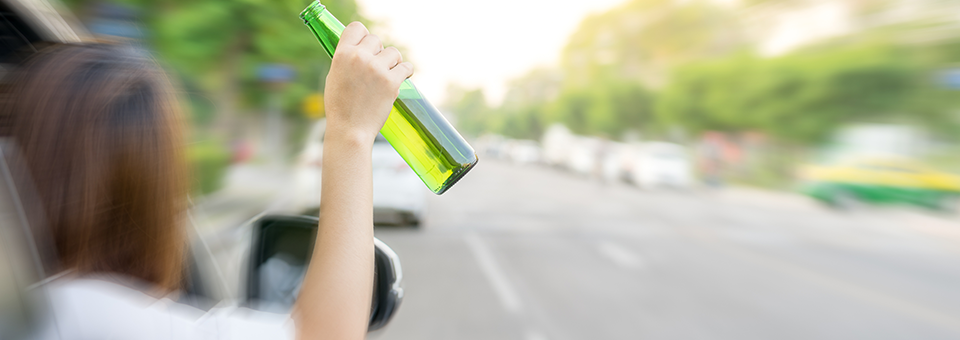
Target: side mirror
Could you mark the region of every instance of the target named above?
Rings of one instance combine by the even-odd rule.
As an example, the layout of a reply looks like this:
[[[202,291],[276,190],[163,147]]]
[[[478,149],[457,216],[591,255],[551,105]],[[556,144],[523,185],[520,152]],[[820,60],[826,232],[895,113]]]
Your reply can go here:
[[[247,269],[246,297],[248,306],[259,310],[283,313],[290,311],[299,293],[301,284],[314,246],[319,221],[317,217],[303,216],[271,215],[263,217],[254,224],[254,233],[250,251],[251,256]],[[389,322],[399,307],[403,297],[403,290],[401,286],[402,274],[399,258],[393,250],[379,239],[375,239],[375,275],[373,295],[368,331],[373,331],[381,328]]]

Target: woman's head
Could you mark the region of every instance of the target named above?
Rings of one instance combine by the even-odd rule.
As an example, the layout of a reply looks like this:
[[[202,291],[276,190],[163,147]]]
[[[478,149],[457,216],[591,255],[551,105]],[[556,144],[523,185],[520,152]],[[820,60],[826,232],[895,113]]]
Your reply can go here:
[[[43,204],[62,268],[75,270],[81,273],[117,273],[141,279],[167,289],[177,288],[181,278],[185,239],[182,223],[186,205],[186,197],[178,109],[168,81],[153,61],[130,48],[104,45],[64,45],[43,50],[22,66],[10,88],[10,96],[4,112],[10,120],[10,133],[20,146]]]

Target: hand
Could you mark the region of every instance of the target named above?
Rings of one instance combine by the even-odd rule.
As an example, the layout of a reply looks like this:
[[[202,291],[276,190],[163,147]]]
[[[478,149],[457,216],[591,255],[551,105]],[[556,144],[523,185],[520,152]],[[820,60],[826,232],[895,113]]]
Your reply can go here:
[[[408,62],[403,62],[400,52],[394,47],[383,48],[380,39],[370,33],[360,22],[352,22],[344,29],[333,58],[330,71],[326,79],[325,96],[325,105],[328,124],[328,137],[339,138],[349,138],[367,144],[372,144],[375,137],[386,121],[393,103],[398,96],[400,84],[413,74],[413,66]]]

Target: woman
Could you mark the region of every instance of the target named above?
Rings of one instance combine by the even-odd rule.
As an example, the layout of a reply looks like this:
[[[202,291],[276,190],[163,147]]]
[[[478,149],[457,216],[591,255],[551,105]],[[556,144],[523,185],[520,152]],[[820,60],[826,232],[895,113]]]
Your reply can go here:
[[[63,273],[49,286],[60,338],[280,338],[290,325],[281,318],[272,322],[248,318],[254,311],[234,312],[221,310],[196,319],[186,316],[199,312],[160,298],[176,292],[182,280],[185,241],[184,223],[186,200],[180,118],[170,85],[152,61],[126,48],[101,45],[72,45],[49,48],[32,58],[18,72],[4,114],[12,118],[11,133],[20,145],[40,195]],[[325,163],[320,224],[316,248],[293,313],[293,331],[297,338],[364,339],[373,282],[373,253],[371,160],[370,154],[374,138],[385,121],[402,82],[412,74],[412,68],[394,47],[383,49],[380,40],[355,21],[344,30],[326,82],[325,106],[328,123],[324,146]]]

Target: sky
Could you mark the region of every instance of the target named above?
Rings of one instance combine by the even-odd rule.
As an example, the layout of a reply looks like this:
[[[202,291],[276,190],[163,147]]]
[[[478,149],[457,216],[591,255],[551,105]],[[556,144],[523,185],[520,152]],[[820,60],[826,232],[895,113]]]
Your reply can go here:
[[[454,0],[357,0],[363,14],[375,22],[372,32],[390,42],[400,45],[406,59],[414,63],[415,73],[412,80],[434,105],[443,102],[448,83],[453,83],[470,88],[482,88],[490,105],[497,105],[502,100],[510,80],[518,78],[534,68],[556,66],[562,51],[570,36],[588,15],[601,13],[626,2],[628,0],[590,0],[586,1],[552,0],[488,0],[483,2]],[[786,12],[778,13],[760,39],[758,46],[761,54],[771,56],[785,53],[799,46],[828,37],[849,32],[847,7],[845,1],[819,0]],[[739,0],[709,0],[724,5],[735,5]]]
[[[371,32],[401,46],[405,59],[414,63],[415,73],[412,80],[426,97],[435,104],[443,102],[447,84],[454,83],[471,88],[478,87],[483,89],[490,104],[496,105],[503,99],[508,81],[517,78],[536,67],[558,65],[561,52],[569,37],[587,15],[602,12],[625,2],[625,0],[600,0],[578,1],[554,0],[493,0],[481,1],[435,0],[358,0],[363,14],[378,23]]]
[[[807,5],[788,12],[781,13],[767,22],[774,24],[767,27],[762,40],[759,45],[759,51],[762,55],[774,56],[786,53],[799,46],[822,39],[848,33],[854,28],[851,26],[849,8],[845,2],[837,1],[822,1],[818,2],[812,2]]]

